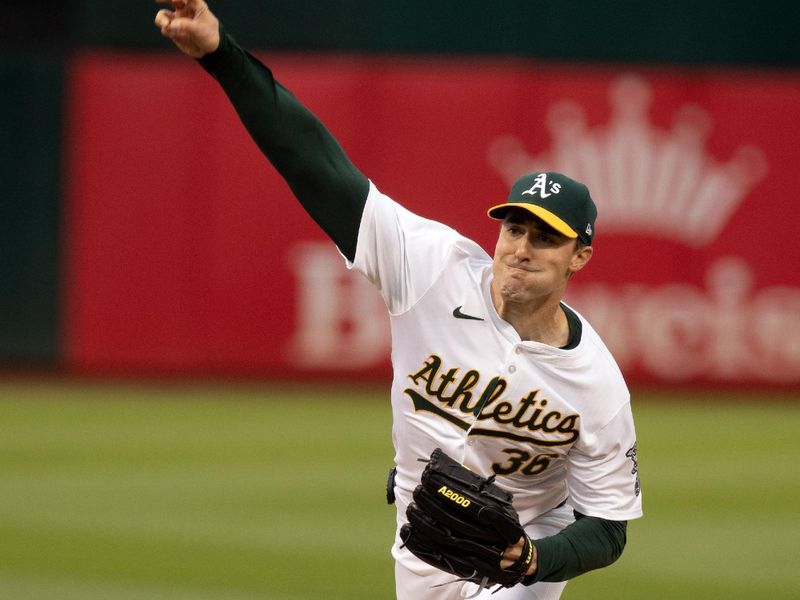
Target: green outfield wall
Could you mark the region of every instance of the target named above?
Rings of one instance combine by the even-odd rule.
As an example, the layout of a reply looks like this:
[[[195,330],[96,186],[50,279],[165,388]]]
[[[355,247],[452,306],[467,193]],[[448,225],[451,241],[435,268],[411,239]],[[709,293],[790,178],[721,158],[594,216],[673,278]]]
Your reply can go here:
[[[60,166],[62,91],[62,60],[56,57],[11,54],[0,57],[0,140],[0,278],[0,364],[20,366],[53,362],[57,352],[58,244],[59,240]]]
[[[664,0],[660,2],[573,0],[343,0],[337,2],[314,0],[238,0],[232,3],[222,0],[210,3],[217,14],[246,46],[264,48],[378,51],[382,52],[511,54],[570,60],[580,59],[672,63],[725,63],[771,65],[799,64],[800,52],[793,29],[800,20],[800,4],[792,0],[767,0],[760,2],[737,0]],[[126,0],[76,0],[74,38],[84,44],[135,47],[160,45],[151,30],[152,3]]]

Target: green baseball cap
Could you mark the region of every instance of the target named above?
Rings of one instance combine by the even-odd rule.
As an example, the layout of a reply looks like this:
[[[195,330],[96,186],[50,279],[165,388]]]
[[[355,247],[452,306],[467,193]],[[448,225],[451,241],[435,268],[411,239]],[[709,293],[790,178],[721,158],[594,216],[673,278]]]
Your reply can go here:
[[[512,207],[522,208],[533,214],[557,231],[570,238],[577,238],[587,245],[591,245],[594,233],[594,227],[597,210],[586,186],[562,174],[555,172],[537,172],[521,176],[512,186],[507,202],[490,208],[487,213],[491,218],[503,220]]]

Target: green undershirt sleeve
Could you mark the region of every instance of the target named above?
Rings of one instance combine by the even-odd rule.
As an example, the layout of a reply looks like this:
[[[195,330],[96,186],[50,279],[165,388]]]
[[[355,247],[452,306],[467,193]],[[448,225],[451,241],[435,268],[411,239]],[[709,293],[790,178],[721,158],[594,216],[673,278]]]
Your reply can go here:
[[[262,152],[286,181],[294,194],[308,213],[330,237],[348,259],[354,260],[359,225],[369,188],[368,179],[354,166],[336,140],[320,121],[274,78],[271,71],[244,49],[220,26],[220,45],[216,51],[199,59],[200,65],[217,80],[228,97],[250,135]]]
[[[552,582],[565,581],[592,570],[608,566],[618,559],[622,552],[626,543],[627,521],[615,521],[583,515],[575,511],[576,521],[557,534],[549,537],[533,540],[538,552],[538,569],[536,574],[526,579],[524,583],[529,585],[538,581],[548,581]]]

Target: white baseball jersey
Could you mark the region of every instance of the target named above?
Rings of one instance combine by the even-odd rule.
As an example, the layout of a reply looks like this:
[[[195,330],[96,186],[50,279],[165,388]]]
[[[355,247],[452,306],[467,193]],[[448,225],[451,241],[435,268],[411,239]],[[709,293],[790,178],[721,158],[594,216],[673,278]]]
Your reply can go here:
[[[351,267],[364,274],[380,291],[390,312],[393,373],[391,394],[397,470],[396,486],[398,526],[405,522],[405,511],[425,464],[421,462],[437,447],[482,475],[497,474],[496,483],[514,494],[514,505],[524,526],[568,499],[568,504],[584,515],[624,521],[642,516],[636,460],[636,440],[627,387],[615,361],[595,331],[581,316],[582,336],[576,347],[567,350],[521,339],[513,327],[498,316],[491,299],[492,259],[480,246],[445,225],[416,216],[371,186],[361,221],[355,259]]]

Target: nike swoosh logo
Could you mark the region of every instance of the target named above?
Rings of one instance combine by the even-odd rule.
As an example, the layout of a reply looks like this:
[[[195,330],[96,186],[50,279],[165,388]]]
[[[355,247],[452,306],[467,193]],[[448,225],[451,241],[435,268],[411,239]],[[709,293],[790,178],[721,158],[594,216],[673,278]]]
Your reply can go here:
[[[452,314],[455,318],[471,320],[483,321],[485,319],[478,317],[474,316],[463,313],[461,311],[462,306],[459,306],[454,309]]]

